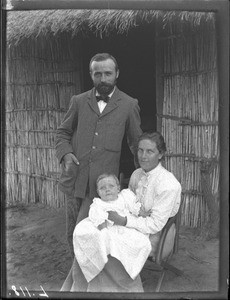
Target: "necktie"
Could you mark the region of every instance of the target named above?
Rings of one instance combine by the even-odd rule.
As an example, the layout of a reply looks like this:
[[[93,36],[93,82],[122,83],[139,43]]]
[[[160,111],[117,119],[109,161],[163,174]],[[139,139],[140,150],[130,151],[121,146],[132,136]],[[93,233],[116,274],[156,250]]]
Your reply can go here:
[[[105,95],[98,95],[100,96],[96,96],[96,98],[97,102],[101,101],[101,100],[107,103],[109,101],[110,97]]]

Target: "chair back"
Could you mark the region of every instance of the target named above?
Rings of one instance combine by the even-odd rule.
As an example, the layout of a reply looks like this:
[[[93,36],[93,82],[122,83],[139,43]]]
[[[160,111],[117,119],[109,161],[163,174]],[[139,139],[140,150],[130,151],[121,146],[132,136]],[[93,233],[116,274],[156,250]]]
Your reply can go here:
[[[168,259],[169,256],[174,252],[174,248],[176,232],[175,218],[173,217],[171,218],[170,218],[162,230],[160,234],[160,236],[155,255],[155,260],[157,264],[160,264],[162,260]]]

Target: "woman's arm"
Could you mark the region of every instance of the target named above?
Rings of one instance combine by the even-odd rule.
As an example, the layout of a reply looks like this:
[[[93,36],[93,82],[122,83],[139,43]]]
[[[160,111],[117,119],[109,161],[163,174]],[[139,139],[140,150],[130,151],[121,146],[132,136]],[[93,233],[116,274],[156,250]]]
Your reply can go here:
[[[143,233],[148,234],[154,234],[160,231],[165,225],[170,217],[173,210],[176,202],[180,201],[181,193],[181,188],[179,185],[172,188],[168,189],[161,192],[154,200],[154,205],[149,216],[136,216],[130,215],[126,217],[121,216],[115,212],[109,212],[108,218],[118,225],[125,226],[130,228],[134,228]]]
[[[146,234],[154,234],[162,230],[165,225],[170,217],[172,212],[174,209],[176,203],[180,202],[181,192],[181,187],[177,186],[172,189],[167,189],[161,192],[154,200],[154,205],[151,210],[151,215],[146,217],[142,217],[128,216],[127,221],[126,227],[134,228]]]

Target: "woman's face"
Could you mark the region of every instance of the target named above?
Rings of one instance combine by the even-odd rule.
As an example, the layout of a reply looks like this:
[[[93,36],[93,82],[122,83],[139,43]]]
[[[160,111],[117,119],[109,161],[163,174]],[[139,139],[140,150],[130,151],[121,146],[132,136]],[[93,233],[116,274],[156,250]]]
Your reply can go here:
[[[144,171],[148,172],[155,168],[158,164],[163,155],[160,153],[155,142],[151,140],[147,139],[143,140],[142,139],[139,143],[138,150],[138,160],[141,167]]]
[[[98,194],[103,201],[112,201],[117,199],[119,191],[119,187],[117,184],[116,180],[112,177],[105,177],[98,182],[97,188]]]

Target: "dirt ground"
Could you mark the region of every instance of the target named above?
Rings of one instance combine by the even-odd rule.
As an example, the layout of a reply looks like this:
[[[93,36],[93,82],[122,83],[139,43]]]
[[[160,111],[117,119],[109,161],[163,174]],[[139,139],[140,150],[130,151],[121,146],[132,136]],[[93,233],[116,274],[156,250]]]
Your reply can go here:
[[[9,297],[14,294],[18,296],[24,296],[22,293],[26,291],[32,295],[29,291],[38,291],[43,294],[44,290],[49,296],[49,291],[59,291],[70,268],[71,262],[65,235],[65,208],[55,209],[43,205],[33,204],[25,206],[20,204],[6,209],[6,252],[7,284]],[[181,227],[180,232],[179,249],[170,262],[184,272],[184,276],[178,276],[171,272],[167,271],[162,284],[161,292],[188,292],[209,292],[218,291],[219,257],[219,240],[215,239],[204,241],[197,238],[196,230],[191,228]],[[146,293],[153,292],[156,284],[156,278],[157,274],[143,269],[141,276],[144,282],[144,289]]]

